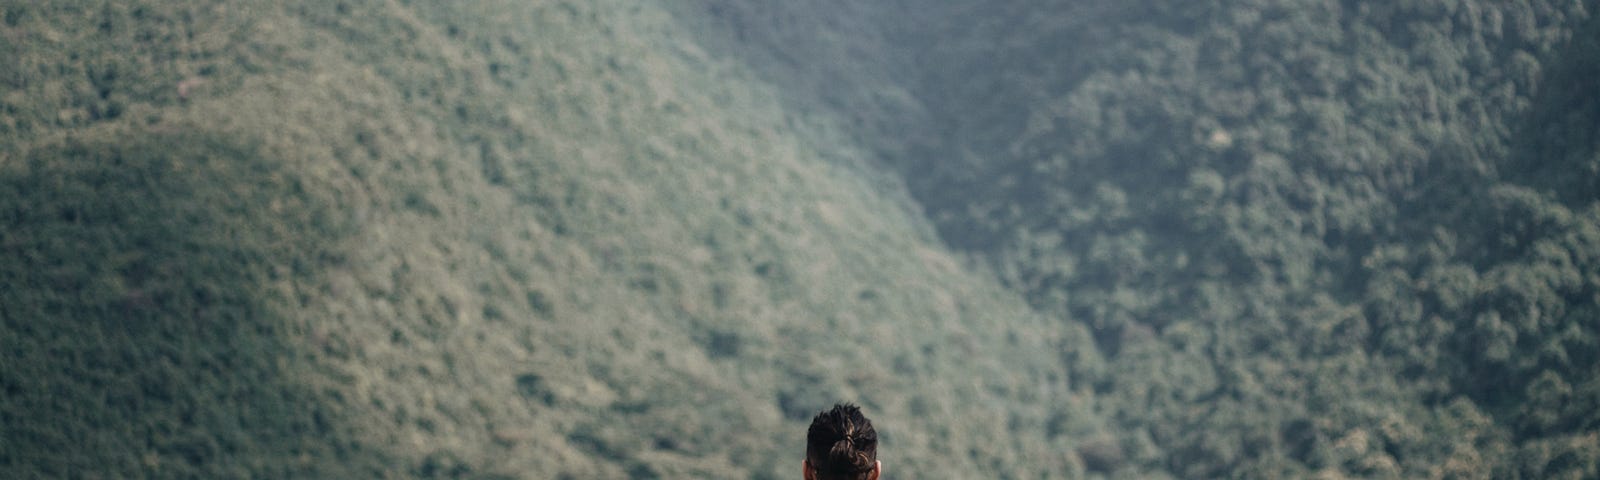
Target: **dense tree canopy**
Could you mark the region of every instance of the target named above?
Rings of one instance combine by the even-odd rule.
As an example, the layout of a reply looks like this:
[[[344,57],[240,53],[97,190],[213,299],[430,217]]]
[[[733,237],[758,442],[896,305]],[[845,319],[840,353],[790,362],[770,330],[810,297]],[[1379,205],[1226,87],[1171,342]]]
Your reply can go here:
[[[189,2],[140,0],[0,2],[0,241],[0,472],[18,477],[788,478],[796,472],[805,420],[836,400],[861,402],[879,428],[888,478],[1589,478],[1600,476],[1600,59],[1600,5],[1593,0],[959,1],[598,0]]]
[[[1591,4],[1575,2],[1089,2],[1040,7],[1033,2],[975,3],[929,36],[923,63],[940,65],[921,87],[938,130],[956,133],[904,162],[933,174],[906,177],[949,241],[987,258],[1002,278],[1044,313],[1089,326],[1109,364],[1091,387],[1124,430],[1124,445],[1153,444],[1143,466],[1185,477],[1302,476],[1311,471],[1410,477],[1491,472],[1496,476],[1594,475],[1596,368],[1597,259],[1596,118],[1593,102],[1596,29]]]

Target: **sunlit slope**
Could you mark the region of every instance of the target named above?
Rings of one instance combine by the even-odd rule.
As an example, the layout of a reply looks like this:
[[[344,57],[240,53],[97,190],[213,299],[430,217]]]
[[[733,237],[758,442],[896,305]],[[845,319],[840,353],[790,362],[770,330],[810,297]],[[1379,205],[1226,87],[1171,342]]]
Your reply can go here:
[[[415,6],[400,2],[288,2],[273,6],[144,1],[97,5],[18,4],[3,6],[4,103],[0,107],[0,335],[4,396],[0,467],[18,477],[109,477],[788,478],[795,473],[805,420],[835,399],[862,402],[882,427],[885,461],[903,478],[1059,477],[1080,470],[1063,433],[1091,434],[1100,428],[1058,362],[1085,339],[1044,327],[1022,304],[963,270],[910,214],[901,192],[883,190],[827,116],[788,112],[736,62],[703,52],[669,17],[647,2],[472,2],[464,6]]]

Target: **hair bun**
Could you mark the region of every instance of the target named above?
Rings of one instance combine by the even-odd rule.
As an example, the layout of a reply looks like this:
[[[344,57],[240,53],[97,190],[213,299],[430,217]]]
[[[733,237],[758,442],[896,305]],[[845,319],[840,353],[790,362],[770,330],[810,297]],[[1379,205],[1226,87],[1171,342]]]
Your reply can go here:
[[[828,454],[830,462],[845,473],[857,473],[869,471],[873,468],[873,463],[866,453],[856,449],[853,439],[847,435],[834,443]]]

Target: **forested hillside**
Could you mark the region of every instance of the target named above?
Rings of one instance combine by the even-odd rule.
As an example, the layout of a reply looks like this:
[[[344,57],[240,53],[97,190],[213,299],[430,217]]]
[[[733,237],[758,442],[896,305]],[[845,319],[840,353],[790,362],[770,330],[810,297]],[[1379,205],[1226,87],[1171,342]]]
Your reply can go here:
[[[1594,102],[1597,29],[1593,2],[1087,2],[1045,6],[1037,2],[976,2],[952,11],[946,24],[927,32],[923,66],[935,66],[918,89],[945,140],[905,163],[932,174],[906,176],[949,242],[983,257],[1039,310],[1065,322],[1088,324],[1109,362],[1098,376],[1084,376],[1129,443],[1152,443],[1136,467],[1190,478],[1299,477],[1319,472],[1350,476],[1578,478],[1597,475],[1600,381],[1600,188],[1600,125]]]
[[[1073,408],[1052,345],[1056,329],[990,280],[963,271],[899,191],[821,114],[789,113],[740,62],[706,53],[674,17],[647,2],[148,2],[4,2],[1,41],[0,227],[0,477],[23,478],[790,478],[798,471],[809,416],[837,401],[858,401],[880,422],[886,462],[902,477],[1071,476],[1070,443],[1046,439],[1045,420]],[[1081,408],[1073,417],[1085,431],[1101,425]]]
[[[796,478],[809,416],[836,401],[860,402],[879,427],[886,478],[1589,478],[1600,476],[1600,79],[1600,5],[1591,0],[1220,1],[676,1],[12,1],[0,0],[0,477],[14,478]]]
[[[1106,362],[1063,355],[1073,386],[1118,426],[1115,441],[1082,444],[1077,453],[1091,473],[1192,478],[1341,476],[1380,477],[1591,477],[1596,472],[1600,274],[1600,156],[1595,74],[1599,35],[1592,2],[948,2],[937,7],[827,5],[821,8],[708,1],[706,11],[726,16],[724,37],[746,40],[756,30],[787,46],[776,54],[748,46],[727,49],[764,64],[797,104],[830,103],[854,119],[886,164],[898,169],[945,239],[1068,330],[1087,327]],[[805,65],[853,63],[859,79]],[[807,91],[818,83],[848,92]],[[836,36],[861,40],[839,49]]]

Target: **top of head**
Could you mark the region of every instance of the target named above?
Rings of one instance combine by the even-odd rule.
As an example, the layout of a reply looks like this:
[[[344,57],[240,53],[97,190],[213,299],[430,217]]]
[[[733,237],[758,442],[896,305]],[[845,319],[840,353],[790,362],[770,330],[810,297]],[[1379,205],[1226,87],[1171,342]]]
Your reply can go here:
[[[875,468],[877,435],[870,421],[860,411],[859,407],[849,404],[841,404],[817,414],[807,432],[807,460],[822,479],[854,479],[870,472]]]

